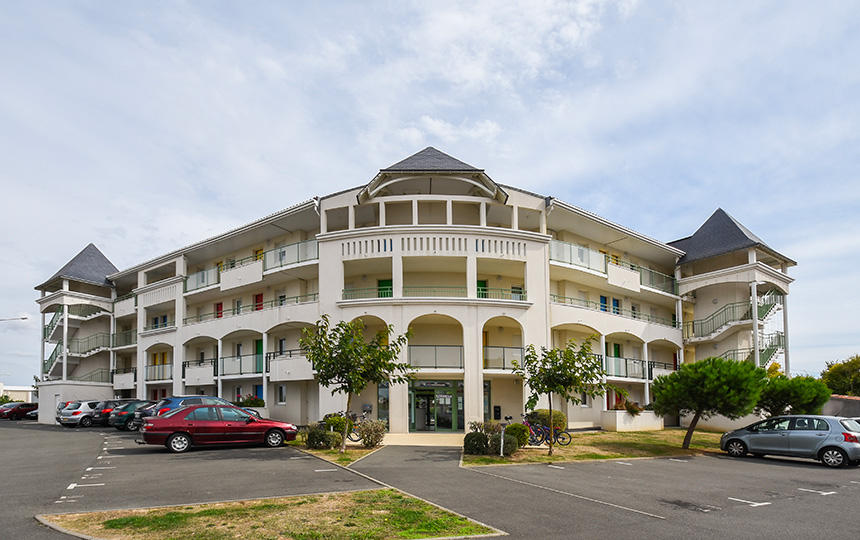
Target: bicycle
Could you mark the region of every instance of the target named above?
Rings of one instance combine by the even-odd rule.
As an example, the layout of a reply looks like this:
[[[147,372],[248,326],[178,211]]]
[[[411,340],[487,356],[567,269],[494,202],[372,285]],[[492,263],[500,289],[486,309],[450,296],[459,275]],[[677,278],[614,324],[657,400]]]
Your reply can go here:
[[[568,446],[572,442],[572,438],[570,434],[563,430],[557,428],[553,430],[552,441],[560,446]],[[544,436],[542,442],[546,443],[550,438],[549,427],[545,426],[539,426],[543,431]]]
[[[349,413],[349,418],[351,422],[351,428],[347,435],[348,440],[357,443],[363,439],[357,430],[356,426],[367,419],[367,413],[366,411],[361,414],[360,421],[358,416],[354,413]]]
[[[544,442],[546,435],[541,426],[533,426],[528,422],[526,414],[521,414],[523,421],[522,423],[529,429],[528,444],[531,446],[540,446]]]

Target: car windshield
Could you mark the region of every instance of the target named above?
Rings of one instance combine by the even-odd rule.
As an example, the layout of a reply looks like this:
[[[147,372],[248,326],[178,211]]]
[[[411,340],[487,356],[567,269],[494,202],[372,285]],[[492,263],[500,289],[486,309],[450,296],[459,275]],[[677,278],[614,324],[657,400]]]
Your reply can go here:
[[[841,421],[842,426],[849,431],[853,432],[860,433],[860,423],[855,419],[845,419]]]
[[[180,407],[166,412],[160,416],[163,418],[165,418],[174,416],[180,412],[189,408],[187,407]]]

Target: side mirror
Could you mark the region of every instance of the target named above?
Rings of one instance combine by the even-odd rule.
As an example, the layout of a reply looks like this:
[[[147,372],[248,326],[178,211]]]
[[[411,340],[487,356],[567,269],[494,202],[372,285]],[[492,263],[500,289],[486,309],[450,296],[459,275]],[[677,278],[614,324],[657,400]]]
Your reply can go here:
[[[245,422],[247,423],[251,423],[257,420],[252,416],[248,416]]]

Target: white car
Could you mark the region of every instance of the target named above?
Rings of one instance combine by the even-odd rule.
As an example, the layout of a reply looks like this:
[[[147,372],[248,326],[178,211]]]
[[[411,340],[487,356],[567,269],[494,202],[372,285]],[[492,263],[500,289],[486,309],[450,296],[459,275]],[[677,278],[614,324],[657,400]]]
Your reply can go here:
[[[102,401],[94,400],[92,401],[73,401],[60,411],[59,418],[59,423],[65,427],[74,427],[78,426],[85,427],[90,427],[93,423],[93,418],[100,409]]]

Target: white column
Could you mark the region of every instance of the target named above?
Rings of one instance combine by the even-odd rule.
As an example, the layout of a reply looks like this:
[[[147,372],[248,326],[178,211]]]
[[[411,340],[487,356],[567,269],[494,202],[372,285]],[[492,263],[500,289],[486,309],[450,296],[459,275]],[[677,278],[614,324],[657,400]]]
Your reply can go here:
[[[263,362],[262,385],[262,399],[264,400],[266,408],[270,406],[268,400],[268,381],[266,369],[266,359],[268,351],[268,335],[265,331],[262,335],[262,348]]]
[[[678,351],[678,364],[679,366],[684,363],[683,331],[684,326],[683,313],[683,301],[679,298],[676,302],[676,319],[678,326],[682,331],[681,346]],[[681,268],[676,266],[674,274],[676,282],[677,287],[681,279]]]
[[[753,341],[754,361],[756,366],[758,367],[760,358],[759,341],[758,318],[757,286],[757,282],[753,281],[750,285],[751,293],[751,308],[753,327]],[[754,251],[750,250],[753,254],[754,257]]]
[[[109,370],[112,377],[116,368],[116,353],[113,347],[115,345],[114,341],[114,337],[116,332],[116,323],[113,313],[110,316],[110,342],[111,348],[109,354]],[[112,292],[112,299],[115,299],[116,294],[114,289]]]
[[[68,339],[68,305],[63,304],[63,346],[62,355],[63,353],[62,362],[62,380],[67,381],[68,369],[67,363],[69,346]],[[64,287],[67,287],[68,282],[64,279]]]
[[[453,223],[453,209],[452,200],[450,199],[446,201],[446,221],[447,225],[452,225]]]
[[[518,230],[518,206],[514,206],[513,205],[512,210],[511,226],[513,230]]]
[[[397,246],[393,255],[392,256],[392,296],[395,298],[399,298],[403,296],[403,267],[402,254],[400,251],[399,246]]]
[[[378,207],[379,209],[379,225],[381,226],[385,226],[386,224],[386,219],[385,204],[384,202],[380,202]]]
[[[487,202],[480,202],[480,227],[487,227]]]
[[[348,208],[348,229],[350,230],[355,229],[355,206],[353,205],[349,205]]]
[[[599,344],[600,350],[599,352],[600,356],[603,360],[604,368],[606,365],[606,342],[605,335],[601,334],[599,336]],[[601,398],[602,404],[602,410],[605,411],[607,410],[607,396],[605,395]],[[604,375],[601,380],[605,383],[607,378]]]
[[[547,212],[545,211],[541,211],[540,218],[540,229],[539,229],[541,234],[547,234]]]
[[[783,321],[784,343],[784,373],[789,377],[791,376],[790,371],[789,346],[789,334],[788,311],[788,295],[786,294],[783,298]]]
[[[185,360],[185,345],[180,344],[173,347],[173,361],[172,376],[172,391],[173,395],[185,395],[185,385],[183,379],[183,364]]]
[[[409,383],[389,384],[389,431],[392,433],[407,433],[409,429]],[[396,335],[403,334],[405,323],[401,320],[396,320],[389,323],[394,325],[394,331]],[[408,350],[405,346],[401,351],[397,361],[404,363],[408,362]]]
[[[413,225],[418,225],[418,200],[413,198],[412,203],[412,221]]]
[[[467,254],[466,263],[467,298],[477,298],[477,256],[473,253]]]
[[[45,371],[44,367],[45,355],[45,341],[47,336],[44,335],[45,329],[45,315],[42,311],[41,316],[41,327],[42,336],[40,340],[40,372],[43,376],[44,379]],[[44,290],[41,295],[44,296]]]
[[[217,377],[217,397],[223,397],[222,392],[221,362],[222,352],[222,339],[218,338],[217,343],[216,356],[215,363],[216,361]]]
[[[319,209],[320,219],[320,234],[325,234],[327,231],[327,218],[326,211],[321,208]]]
[[[472,318],[472,324],[463,324],[463,350],[464,384],[464,421],[467,426],[470,421],[483,421],[483,373],[481,355],[479,351],[480,335],[482,329],[477,327],[477,311],[472,308],[468,316]]]
[[[644,401],[643,406],[647,405],[650,401],[650,374],[651,374],[649,362],[648,344],[643,342],[642,353],[645,380],[644,387]]]

